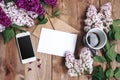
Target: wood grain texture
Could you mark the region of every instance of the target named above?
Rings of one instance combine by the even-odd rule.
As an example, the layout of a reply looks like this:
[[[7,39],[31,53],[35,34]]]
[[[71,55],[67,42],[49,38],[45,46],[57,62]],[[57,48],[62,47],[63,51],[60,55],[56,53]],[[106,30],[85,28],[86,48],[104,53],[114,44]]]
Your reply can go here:
[[[40,61],[36,61],[31,64],[26,64],[25,66],[26,70],[25,68],[25,75],[26,73],[25,77],[26,75],[25,80],[53,80],[51,79],[52,75],[51,73],[52,71],[52,67],[51,69],[52,63],[51,65],[52,60],[52,56],[50,55],[45,54],[41,53],[38,53],[37,50],[39,38],[38,38],[32,34],[31,37],[34,49],[35,53],[35,57],[36,55],[37,59],[40,59]],[[32,33],[35,29],[35,27],[27,30],[30,31]],[[28,67],[29,68],[33,69],[30,71],[28,71]],[[39,25],[41,26],[37,26],[39,27],[43,27],[43,25]],[[38,68],[38,64],[39,66],[41,64],[40,68]],[[47,28],[53,28],[51,27],[47,26],[49,27]],[[47,27],[46,25],[45,27]]]
[[[58,7],[62,12],[60,16],[59,17],[59,18],[67,23],[72,26],[76,29],[79,30],[79,28],[77,24],[77,14],[78,16],[77,11],[77,1],[79,0],[57,0],[59,1],[58,4],[59,4]],[[54,10],[56,10],[55,8]]]
[[[65,62],[64,58],[56,57],[58,56],[53,56],[53,64],[52,62],[53,66],[52,67],[53,71],[52,74],[53,72],[52,76],[53,74],[52,78],[53,76],[52,80],[78,80],[78,78],[72,78],[67,74],[67,70],[64,64],[65,64]]]
[[[91,76],[89,75],[82,75],[81,77],[77,78],[72,78],[67,74],[67,70],[64,64],[65,62],[64,58],[63,58],[56,56],[49,55],[42,53],[38,53],[37,51],[38,41],[39,39],[35,36],[32,34],[32,36],[31,36],[34,49],[36,57],[39,59],[40,59],[40,61],[36,61],[30,64],[27,64],[23,65],[20,61],[19,55],[18,53],[15,39],[12,39],[8,44],[4,44],[4,41],[1,34],[0,35],[0,80],[91,80]],[[112,15],[114,19],[120,18],[120,11],[119,6],[120,8],[119,2],[120,4],[120,0],[57,0],[59,1],[58,4],[59,4],[55,9],[54,7],[52,11],[50,7],[47,11],[50,12],[54,11],[59,8],[62,10],[62,13],[58,18],[71,26],[80,32],[79,35],[81,36],[83,32],[84,22],[83,22],[86,17],[85,16],[86,11],[87,7],[91,4],[93,4],[98,8],[102,5],[107,2],[111,2],[113,7]],[[112,64],[113,66],[112,68],[114,69],[115,67],[120,66],[120,63],[113,62]],[[37,27],[33,27],[26,30],[30,31],[32,33],[35,29]],[[49,23],[46,27],[52,26]],[[29,71],[28,72],[28,68],[30,68],[33,70]],[[44,27],[46,26],[44,25],[40,25],[40,27]],[[104,68],[106,66],[103,64],[101,64]],[[39,65],[41,64],[40,68],[38,68],[38,64]],[[94,64],[96,65],[100,64],[99,63]],[[115,80],[113,77],[111,80]],[[49,27],[51,28],[53,27]],[[118,80],[120,80],[119,78]]]
[[[36,57],[41,60],[41,67],[39,69],[38,66],[40,63],[40,62],[37,61],[36,65],[37,63],[37,65],[32,68],[38,69],[36,70],[31,70],[34,71],[35,75],[37,75],[37,78],[34,80],[53,80],[51,79],[52,77],[52,73],[51,75],[52,70],[51,65],[52,67],[51,61],[52,63],[52,57],[53,56],[42,53],[37,53],[38,39],[40,38],[32,36],[34,37],[33,45],[34,44],[35,49]],[[39,29],[39,31],[40,31],[42,27],[50,28],[51,30],[52,26],[50,24],[49,20],[48,23],[44,25],[41,25],[37,26],[37,29]],[[32,31],[34,35],[38,36],[40,36],[35,34],[37,33],[35,33],[37,30],[35,32]],[[39,33],[40,35],[40,32]]]
[[[1,47],[0,48],[0,54],[1,52],[0,58],[0,62],[1,60],[0,65],[1,63],[0,68],[0,80],[17,80],[15,79],[20,80],[24,80],[24,65],[21,64],[19,56],[16,45],[15,38],[11,40],[8,44],[5,45],[3,41],[4,41],[1,35],[0,36],[1,39],[0,40]]]

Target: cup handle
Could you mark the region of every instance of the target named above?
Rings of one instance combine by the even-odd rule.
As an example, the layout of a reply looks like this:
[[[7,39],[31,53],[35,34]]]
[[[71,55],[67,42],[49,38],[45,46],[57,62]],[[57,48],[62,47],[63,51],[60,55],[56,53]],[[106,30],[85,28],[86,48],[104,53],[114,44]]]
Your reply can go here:
[[[93,54],[94,55],[98,55],[98,50],[92,49],[90,47],[90,49]]]
[[[98,50],[92,49],[88,46],[85,40],[85,35],[83,38],[83,42],[85,46],[89,47],[89,48],[93,54],[94,55],[98,55]]]

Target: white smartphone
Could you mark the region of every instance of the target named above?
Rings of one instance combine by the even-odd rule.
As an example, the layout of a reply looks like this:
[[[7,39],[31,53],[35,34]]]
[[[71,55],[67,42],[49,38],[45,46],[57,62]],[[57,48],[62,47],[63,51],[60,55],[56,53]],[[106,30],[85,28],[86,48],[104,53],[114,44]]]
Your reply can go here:
[[[31,62],[36,60],[36,59],[32,45],[31,39],[30,36],[30,32],[22,32],[24,33],[20,33],[16,35],[16,39],[18,47],[18,52],[19,50],[21,60],[23,64]]]

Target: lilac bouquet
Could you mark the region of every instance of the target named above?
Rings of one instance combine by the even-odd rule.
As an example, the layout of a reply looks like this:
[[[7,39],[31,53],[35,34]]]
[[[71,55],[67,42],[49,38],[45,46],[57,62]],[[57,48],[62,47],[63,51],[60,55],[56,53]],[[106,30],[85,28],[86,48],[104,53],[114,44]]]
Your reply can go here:
[[[113,20],[111,15],[112,13],[112,7],[110,2],[108,3],[107,3],[102,6],[101,7],[99,13],[97,10],[95,6],[94,5],[90,5],[87,11],[86,15],[87,19],[85,19],[85,22],[84,20],[86,26],[84,28],[85,31],[87,31],[91,29],[91,28],[95,28],[96,27],[106,31],[107,32],[111,31],[110,30],[110,25],[112,24]]]
[[[89,48],[85,47],[83,48],[82,49],[80,53],[79,58],[80,59],[75,59],[75,58],[74,54],[69,52],[69,51],[66,52],[65,59],[66,60],[65,65],[68,69],[68,73],[71,77],[75,77],[78,76],[78,77],[86,72],[89,72],[87,73],[91,74],[93,70],[93,63],[92,54]]]
[[[8,42],[15,36],[16,30],[24,31],[19,28],[23,28],[19,26],[24,26],[31,27],[35,25],[34,19],[38,19],[36,20],[40,21],[36,24],[43,24],[47,23],[48,20],[47,19],[45,16],[47,12],[48,17],[49,16],[47,11],[46,10],[48,4],[50,8],[50,5],[52,9],[52,7],[57,5],[57,0],[15,0],[15,2],[11,0],[9,1],[11,2],[4,2],[4,0],[0,0],[0,32],[4,33],[3,34],[3,35],[5,42]],[[56,11],[58,12],[54,12],[54,16],[56,16],[60,14],[60,11]],[[11,31],[11,35],[10,33],[9,36],[8,37],[8,32],[9,34]]]

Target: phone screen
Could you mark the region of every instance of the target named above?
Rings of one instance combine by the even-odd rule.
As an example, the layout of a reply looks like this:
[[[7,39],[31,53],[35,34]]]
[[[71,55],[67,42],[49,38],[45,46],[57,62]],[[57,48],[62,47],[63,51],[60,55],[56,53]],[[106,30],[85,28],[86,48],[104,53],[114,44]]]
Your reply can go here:
[[[22,59],[26,59],[29,58],[34,57],[34,53],[31,41],[29,34],[28,36],[21,37],[17,38],[20,51]]]

